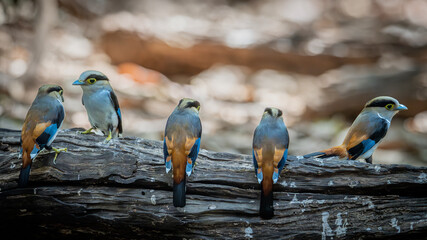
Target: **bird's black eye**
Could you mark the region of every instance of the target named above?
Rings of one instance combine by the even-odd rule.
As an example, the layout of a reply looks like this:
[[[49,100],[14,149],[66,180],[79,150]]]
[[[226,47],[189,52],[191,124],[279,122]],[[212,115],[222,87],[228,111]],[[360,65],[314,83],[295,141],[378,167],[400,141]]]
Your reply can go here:
[[[393,109],[394,105],[395,104],[388,104],[384,107],[388,110],[389,110]]]
[[[87,79],[87,82],[90,84],[94,84],[96,81],[96,79],[94,78],[91,78]]]

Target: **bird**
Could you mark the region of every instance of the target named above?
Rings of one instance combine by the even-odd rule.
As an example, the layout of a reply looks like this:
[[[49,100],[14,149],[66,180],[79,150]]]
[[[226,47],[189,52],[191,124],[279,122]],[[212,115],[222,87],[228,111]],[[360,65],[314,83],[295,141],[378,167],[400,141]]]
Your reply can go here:
[[[320,158],[325,158],[333,156],[337,156],[341,159],[346,159],[350,160],[363,159],[368,163],[372,164],[372,155],[385,136],[390,126],[391,120],[395,114],[402,110],[407,110],[408,108],[402,104],[399,103],[395,98],[388,96],[379,96],[368,101],[361,112],[353,122],[342,144],[322,151],[309,154],[302,156],[305,158],[315,157]]]
[[[260,122],[254,131],[253,144],[253,149],[252,153],[253,157],[253,163],[256,177],[261,186],[260,206],[259,210],[260,218],[269,219],[274,216],[273,199],[273,184],[277,182],[280,174],[285,165],[287,159],[289,143],[289,135],[285,124],[283,118],[281,109],[269,107],[265,109]]]
[[[55,85],[44,85],[39,88],[37,95],[27,113],[22,129],[20,142],[21,144],[20,156],[22,157],[22,167],[20,171],[18,186],[21,187],[25,187],[28,183],[32,160],[36,158],[40,151],[44,149],[55,151],[54,164],[56,164],[56,158],[61,151],[67,151],[67,148],[55,148],[51,146],[61,127],[65,116],[65,111],[62,103],[64,100],[62,87]]]
[[[165,129],[163,148],[164,152],[164,160],[167,174],[173,167],[173,205],[176,207],[184,207],[186,204],[186,176],[190,176],[194,168],[197,157],[199,152],[201,139],[202,129],[201,121],[199,117],[200,104],[198,101],[188,98],[181,99],[176,107],[168,118]]]
[[[89,70],[82,73],[77,80],[73,82],[73,85],[80,85],[83,91],[82,103],[85,107],[87,112],[91,128],[85,131],[81,132],[81,134],[89,134],[94,129],[98,129],[102,131],[104,135],[108,135],[104,142],[110,141],[114,137],[121,136],[123,131],[122,126],[122,116],[117,97],[109,82],[108,76],[98,71],[93,70]]]

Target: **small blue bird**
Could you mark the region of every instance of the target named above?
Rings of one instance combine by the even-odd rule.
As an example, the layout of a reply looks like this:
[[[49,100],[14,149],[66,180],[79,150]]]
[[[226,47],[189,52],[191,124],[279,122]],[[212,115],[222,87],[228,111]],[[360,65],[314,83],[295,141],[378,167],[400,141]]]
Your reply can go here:
[[[266,108],[259,124],[255,130],[253,140],[253,163],[258,181],[261,185],[261,196],[259,213],[262,218],[268,219],[274,217],[273,198],[273,184],[277,182],[280,174],[285,165],[287,157],[289,142],[289,137],[288,132],[283,120],[282,111],[276,108]]]
[[[198,101],[191,99],[185,98],[180,100],[179,104],[168,118],[165,130],[164,147],[164,159],[166,167],[166,172],[169,172],[172,167],[173,169],[173,203],[175,207],[184,207],[186,204],[186,198],[185,194],[186,190],[186,175],[190,176],[193,170],[199,152],[202,130],[201,122],[199,116],[200,104]]]
[[[65,112],[62,103],[64,100],[62,87],[55,85],[44,85],[39,88],[38,93],[27,114],[24,122],[21,134],[21,154],[23,162],[19,177],[19,186],[23,187],[27,185],[29,177],[32,161],[39,153],[42,149],[55,150],[54,164],[56,162],[57,155],[62,151],[67,151],[67,148],[54,149],[51,145],[58,133],[58,131],[62,125],[65,116]]]
[[[379,96],[367,102],[364,108],[355,120],[351,126],[342,144],[322,151],[304,155],[304,158],[314,157],[325,158],[333,156],[337,156],[342,159],[348,159],[352,160],[361,159],[365,159],[367,163],[372,163],[372,155],[388,131],[393,116],[401,110],[407,110],[407,107],[401,104],[394,98],[387,96]]]
[[[82,102],[87,111],[91,128],[81,133],[86,134],[91,133],[92,129],[98,129],[102,131],[105,136],[107,134],[106,143],[114,137],[121,136],[122,132],[122,116],[117,97],[112,88],[106,75],[98,71],[90,70],[84,72],[80,75],[79,79],[73,82],[73,85],[80,85],[83,91]]]

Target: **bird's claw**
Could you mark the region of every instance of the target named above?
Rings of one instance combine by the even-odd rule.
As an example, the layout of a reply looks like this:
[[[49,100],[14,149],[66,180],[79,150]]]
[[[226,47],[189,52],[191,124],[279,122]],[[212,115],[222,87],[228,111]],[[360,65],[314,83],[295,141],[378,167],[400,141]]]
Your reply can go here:
[[[78,131],[79,134],[92,134],[93,133],[92,130],[94,128],[90,128],[90,129],[83,131]]]
[[[112,138],[112,134],[110,130],[109,133],[109,135],[107,137],[104,141],[104,143],[108,143]]]
[[[60,152],[67,152],[67,148],[57,148],[59,149],[52,147],[52,149],[55,153],[55,156],[53,160],[53,163],[56,164],[56,162],[57,156],[58,156]]]

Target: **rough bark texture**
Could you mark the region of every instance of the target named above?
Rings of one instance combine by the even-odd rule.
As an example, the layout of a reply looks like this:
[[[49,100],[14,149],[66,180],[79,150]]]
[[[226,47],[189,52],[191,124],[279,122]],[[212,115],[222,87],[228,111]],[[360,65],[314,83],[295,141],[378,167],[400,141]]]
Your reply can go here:
[[[261,220],[258,215],[260,189],[253,171],[251,156],[225,153],[219,153],[201,150],[194,173],[187,180],[187,206],[181,209],[172,206],[172,179],[170,174],[166,174],[163,163],[162,142],[131,137],[126,137],[104,144],[101,136],[77,134],[75,130],[62,131],[52,145],[56,147],[68,147],[68,152],[59,154],[56,165],[52,162],[54,153],[41,153],[32,166],[29,187],[20,189],[16,188],[21,163],[18,158],[20,132],[0,128],[0,213],[1,217],[0,226],[4,237],[6,232],[11,233],[14,239],[18,236],[30,236],[37,239],[69,239],[79,237],[95,239],[148,239],[152,238],[223,239],[267,238],[272,239],[424,239],[427,233],[427,168],[414,167],[406,165],[371,165],[356,161],[299,159],[291,155],[278,182],[274,187],[275,217],[270,220]]]

